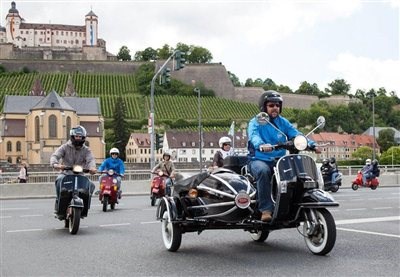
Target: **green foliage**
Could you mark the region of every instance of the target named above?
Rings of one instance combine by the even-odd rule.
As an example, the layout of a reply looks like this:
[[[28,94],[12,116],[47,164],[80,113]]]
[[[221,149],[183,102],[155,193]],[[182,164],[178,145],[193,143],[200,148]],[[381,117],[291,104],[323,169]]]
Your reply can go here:
[[[331,95],[347,95],[349,92],[351,87],[349,83],[348,85],[344,79],[337,79],[332,82],[328,84],[328,88],[325,88],[325,92]]]
[[[114,141],[115,147],[117,147],[120,151],[120,158],[125,161],[125,148],[129,138],[130,133],[129,130],[128,123],[126,120],[125,116],[127,113],[127,109],[124,101],[123,100],[122,96],[118,96],[116,104],[115,102],[114,110],[113,123],[114,137]]]
[[[373,150],[371,147],[365,146],[360,146],[356,151],[352,153],[352,158],[359,159],[359,160],[364,161],[369,158],[371,159],[373,155]]]
[[[241,84],[238,77],[233,73],[232,72],[228,71],[229,78],[234,86],[236,87],[240,87],[241,85]]]
[[[395,138],[394,139],[395,131],[391,129],[384,129],[379,132],[379,137],[377,140],[378,143],[380,147],[380,149],[382,153],[386,151],[391,147],[396,145]]]
[[[387,151],[383,152],[379,160],[379,163],[382,165],[392,165],[390,164],[396,165],[400,164],[400,146],[391,146]]]
[[[117,55],[117,59],[121,61],[130,61],[131,59],[130,51],[127,46],[122,46],[119,51]]]
[[[4,66],[0,64],[0,74],[6,72],[6,70]]]

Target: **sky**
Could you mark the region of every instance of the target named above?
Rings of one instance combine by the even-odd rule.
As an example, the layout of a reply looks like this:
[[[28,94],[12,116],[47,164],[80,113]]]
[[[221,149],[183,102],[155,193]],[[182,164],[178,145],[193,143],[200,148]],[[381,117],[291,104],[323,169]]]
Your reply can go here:
[[[366,90],[384,88],[388,91],[395,91],[400,98],[400,0],[378,0],[374,1],[350,0],[272,0],[268,1],[200,0],[143,0],[139,1],[131,0],[72,0],[64,1],[16,0],[16,8],[27,23],[44,23],[78,25],[84,25],[84,16],[91,10],[98,16],[99,28],[99,37],[106,41],[107,51],[116,55],[122,46],[127,46],[133,58],[136,51],[141,51],[148,47],[160,48],[165,44],[175,47],[178,42],[203,47],[209,50],[213,56],[212,62],[221,63],[243,83],[249,78],[272,79],[275,83],[289,86],[292,90],[296,90],[303,81],[317,85],[322,90],[336,79],[343,79],[350,85],[352,94],[358,89]],[[11,6],[11,1],[0,0],[0,25],[5,27],[5,18]]]

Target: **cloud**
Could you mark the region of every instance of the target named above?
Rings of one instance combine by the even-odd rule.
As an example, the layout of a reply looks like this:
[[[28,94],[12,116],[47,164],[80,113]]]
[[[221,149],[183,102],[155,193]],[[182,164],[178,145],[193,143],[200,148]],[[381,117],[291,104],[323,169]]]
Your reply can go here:
[[[367,90],[372,89],[377,89],[384,87],[388,92],[395,91],[399,96],[400,82],[400,78],[398,78],[398,72],[400,72],[400,60],[381,60],[364,57],[357,57],[350,53],[342,53],[337,56],[337,59],[329,63],[329,69],[335,72],[338,78],[343,78],[348,83],[352,85],[352,94],[358,89]]]

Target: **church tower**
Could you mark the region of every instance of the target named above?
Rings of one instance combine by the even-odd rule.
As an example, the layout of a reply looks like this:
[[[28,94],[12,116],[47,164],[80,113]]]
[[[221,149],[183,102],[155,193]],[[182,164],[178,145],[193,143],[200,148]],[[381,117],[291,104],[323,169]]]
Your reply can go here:
[[[6,17],[6,39],[8,43],[14,43],[19,33],[19,29],[20,25],[23,21],[23,19],[19,14],[18,10],[16,8],[16,4],[14,1],[11,3],[11,7]]]
[[[85,17],[86,35],[86,45],[89,46],[94,46],[94,47],[98,46],[97,39],[98,41],[98,18],[96,14],[91,10]]]

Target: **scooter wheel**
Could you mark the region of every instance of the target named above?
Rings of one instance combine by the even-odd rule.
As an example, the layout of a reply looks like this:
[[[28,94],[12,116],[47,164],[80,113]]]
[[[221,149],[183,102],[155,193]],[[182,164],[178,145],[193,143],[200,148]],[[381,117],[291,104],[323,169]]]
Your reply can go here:
[[[339,186],[337,185],[335,185],[331,187],[331,192],[337,192],[339,188]]]
[[[371,185],[370,189],[371,187],[371,190],[376,190],[377,186]]]
[[[358,189],[358,185],[354,183],[352,184],[352,188],[354,191]]]

